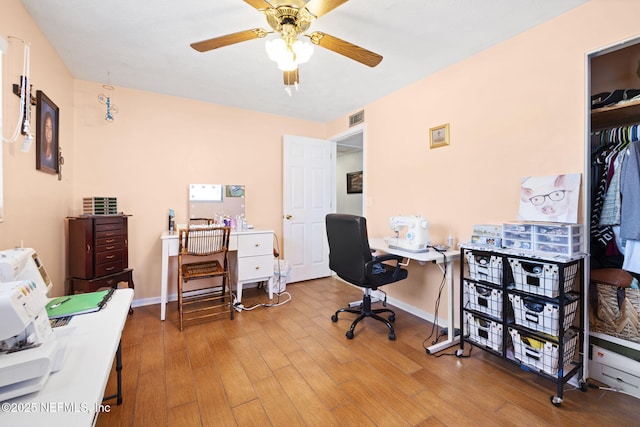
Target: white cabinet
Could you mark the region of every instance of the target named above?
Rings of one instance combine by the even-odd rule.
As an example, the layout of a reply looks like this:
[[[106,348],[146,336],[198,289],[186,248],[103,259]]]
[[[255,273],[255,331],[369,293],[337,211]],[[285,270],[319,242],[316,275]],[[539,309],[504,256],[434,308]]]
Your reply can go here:
[[[242,290],[245,283],[268,281],[269,299],[273,297],[272,287],[274,263],[273,248],[273,232],[269,231],[255,231],[247,234],[240,232],[237,236],[237,301],[240,302],[242,297]]]

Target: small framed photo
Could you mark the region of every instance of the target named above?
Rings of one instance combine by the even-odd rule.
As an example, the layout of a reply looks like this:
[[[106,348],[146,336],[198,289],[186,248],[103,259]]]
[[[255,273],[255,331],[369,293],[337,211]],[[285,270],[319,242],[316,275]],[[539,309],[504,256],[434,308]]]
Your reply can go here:
[[[363,189],[363,174],[362,170],[357,172],[346,173],[347,183],[347,194],[362,193]]]
[[[431,128],[430,131],[430,148],[435,148],[444,146],[449,145],[450,141],[450,126],[448,122],[447,124]]]
[[[53,174],[57,174],[59,170],[59,108],[39,89],[36,93],[36,125],[37,129],[36,134],[36,169]]]

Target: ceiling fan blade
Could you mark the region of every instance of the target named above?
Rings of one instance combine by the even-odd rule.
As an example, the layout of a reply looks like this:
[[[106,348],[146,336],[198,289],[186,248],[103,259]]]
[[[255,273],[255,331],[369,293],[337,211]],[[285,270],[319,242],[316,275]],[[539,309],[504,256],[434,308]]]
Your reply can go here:
[[[255,29],[247,30],[198,42],[192,43],[190,46],[194,49],[200,52],[204,52],[245,41],[265,37],[267,34],[267,30],[257,28]]]
[[[313,44],[315,44],[330,50],[354,60],[370,67],[374,67],[382,61],[383,57],[380,55],[341,39],[321,32],[315,32],[308,36]]]
[[[271,4],[270,4],[265,0],[244,0],[245,2],[253,7],[258,10],[261,11],[272,8]]]
[[[325,14],[347,2],[349,0],[310,0],[305,6],[306,9],[317,18]]]
[[[287,85],[293,85],[299,83],[299,70],[297,67],[295,70],[289,71],[285,71],[283,72],[283,76],[284,84]]]

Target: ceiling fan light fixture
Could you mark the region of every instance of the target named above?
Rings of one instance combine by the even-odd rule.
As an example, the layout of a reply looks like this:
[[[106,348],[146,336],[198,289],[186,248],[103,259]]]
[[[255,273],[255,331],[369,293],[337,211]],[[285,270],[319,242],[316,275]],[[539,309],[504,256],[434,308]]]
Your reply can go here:
[[[307,62],[313,53],[313,46],[309,43],[296,40],[290,47],[283,38],[278,38],[276,39],[266,41],[265,48],[269,58],[277,63],[280,70],[285,71],[292,71],[296,69],[299,64]]]
[[[308,62],[314,52],[314,48],[312,44],[298,40],[293,43],[292,49],[295,54],[296,62],[298,64],[302,64]]]

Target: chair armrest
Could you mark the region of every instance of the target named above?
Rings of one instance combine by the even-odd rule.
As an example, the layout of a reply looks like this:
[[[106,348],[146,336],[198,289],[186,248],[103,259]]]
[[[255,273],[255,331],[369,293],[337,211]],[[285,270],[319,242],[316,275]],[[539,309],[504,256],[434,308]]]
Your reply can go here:
[[[400,264],[404,257],[400,256],[391,254],[383,254],[375,257],[372,260],[365,264],[365,273],[370,276],[374,275],[373,272],[373,267],[378,264],[382,264],[386,261],[396,261],[395,266],[388,264],[383,264],[394,268],[392,276],[395,279],[401,269],[401,264]]]

